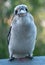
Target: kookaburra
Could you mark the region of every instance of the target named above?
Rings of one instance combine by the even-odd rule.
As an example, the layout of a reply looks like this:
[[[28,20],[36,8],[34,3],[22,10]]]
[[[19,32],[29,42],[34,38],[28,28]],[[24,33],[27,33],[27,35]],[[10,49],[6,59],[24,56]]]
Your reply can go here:
[[[8,41],[9,45],[8,43],[9,54],[10,60],[13,60],[15,58],[27,58],[25,57],[32,58],[33,57],[33,53],[35,46],[36,39],[37,31],[36,24],[35,26],[33,15],[32,17],[31,13],[28,12],[28,9],[26,5],[22,4],[17,6],[14,8],[14,14],[10,28],[8,35]]]

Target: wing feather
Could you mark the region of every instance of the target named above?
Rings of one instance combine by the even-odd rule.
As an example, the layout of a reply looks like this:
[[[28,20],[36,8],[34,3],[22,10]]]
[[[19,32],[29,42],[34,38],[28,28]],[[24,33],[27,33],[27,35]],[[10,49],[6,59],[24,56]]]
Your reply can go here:
[[[12,26],[11,25],[8,33],[8,37],[7,35],[8,39],[7,40],[8,42],[8,46],[9,44],[11,34],[11,30]]]

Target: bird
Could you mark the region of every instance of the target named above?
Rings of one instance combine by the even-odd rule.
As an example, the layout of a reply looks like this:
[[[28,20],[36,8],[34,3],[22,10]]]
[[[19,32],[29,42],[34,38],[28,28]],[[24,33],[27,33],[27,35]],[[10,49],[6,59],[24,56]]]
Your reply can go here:
[[[37,33],[37,28],[34,22],[34,19],[31,13],[29,13],[27,5],[23,4],[19,4],[21,5],[17,5],[14,9],[13,18],[12,19],[12,23],[11,23],[8,35],[8,43],[9,57],[10,61],[11,61],[15,58],[28,58],[32,59],[33,57],[33,52],[35,48],[36,41]]]

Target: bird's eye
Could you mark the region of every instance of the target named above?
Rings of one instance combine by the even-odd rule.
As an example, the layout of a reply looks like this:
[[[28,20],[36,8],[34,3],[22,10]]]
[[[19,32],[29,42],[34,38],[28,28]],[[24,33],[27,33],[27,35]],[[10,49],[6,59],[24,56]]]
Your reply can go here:
[[[27,12],[29,11],[27,10],[29,9],[25,8]]]
[[[15,13],[16,15],[18,11],[16,9]]]

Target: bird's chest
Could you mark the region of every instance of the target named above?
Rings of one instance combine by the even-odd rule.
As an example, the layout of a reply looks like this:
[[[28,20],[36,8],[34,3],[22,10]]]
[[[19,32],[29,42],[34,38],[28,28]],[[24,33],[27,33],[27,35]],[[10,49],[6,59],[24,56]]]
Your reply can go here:
[[[16,25],[12,27],[12,32],[11,30],[12,37],[16,38],[19,39],[17,38],[23,39],[27,37],[29,33],[30,30],[29,25],[21,24],[16,24]]]
[[[27,36],[28,32],[29,34],[30,26],[30,22],[29,17],[28,19],[25,15],[25,17],[20,18],[16,21],[17,22],[13,24],[12,29],[12,33],[14,37],[16,35],[20,37],[21,36]]]
[[[15,42],[15,45],[17,45],[19,43],[19,45],[23,46],[23,44],[27,43],[29,40],[31,34],[30,34],[31,32],[30,32],[30,23],[29,23],[29,20],[25,18],[23,18],[17,21],[12,27],[12,30],[11,30],[11,40],[13,44]],[[22,44],[22,43],[24,43]]]

